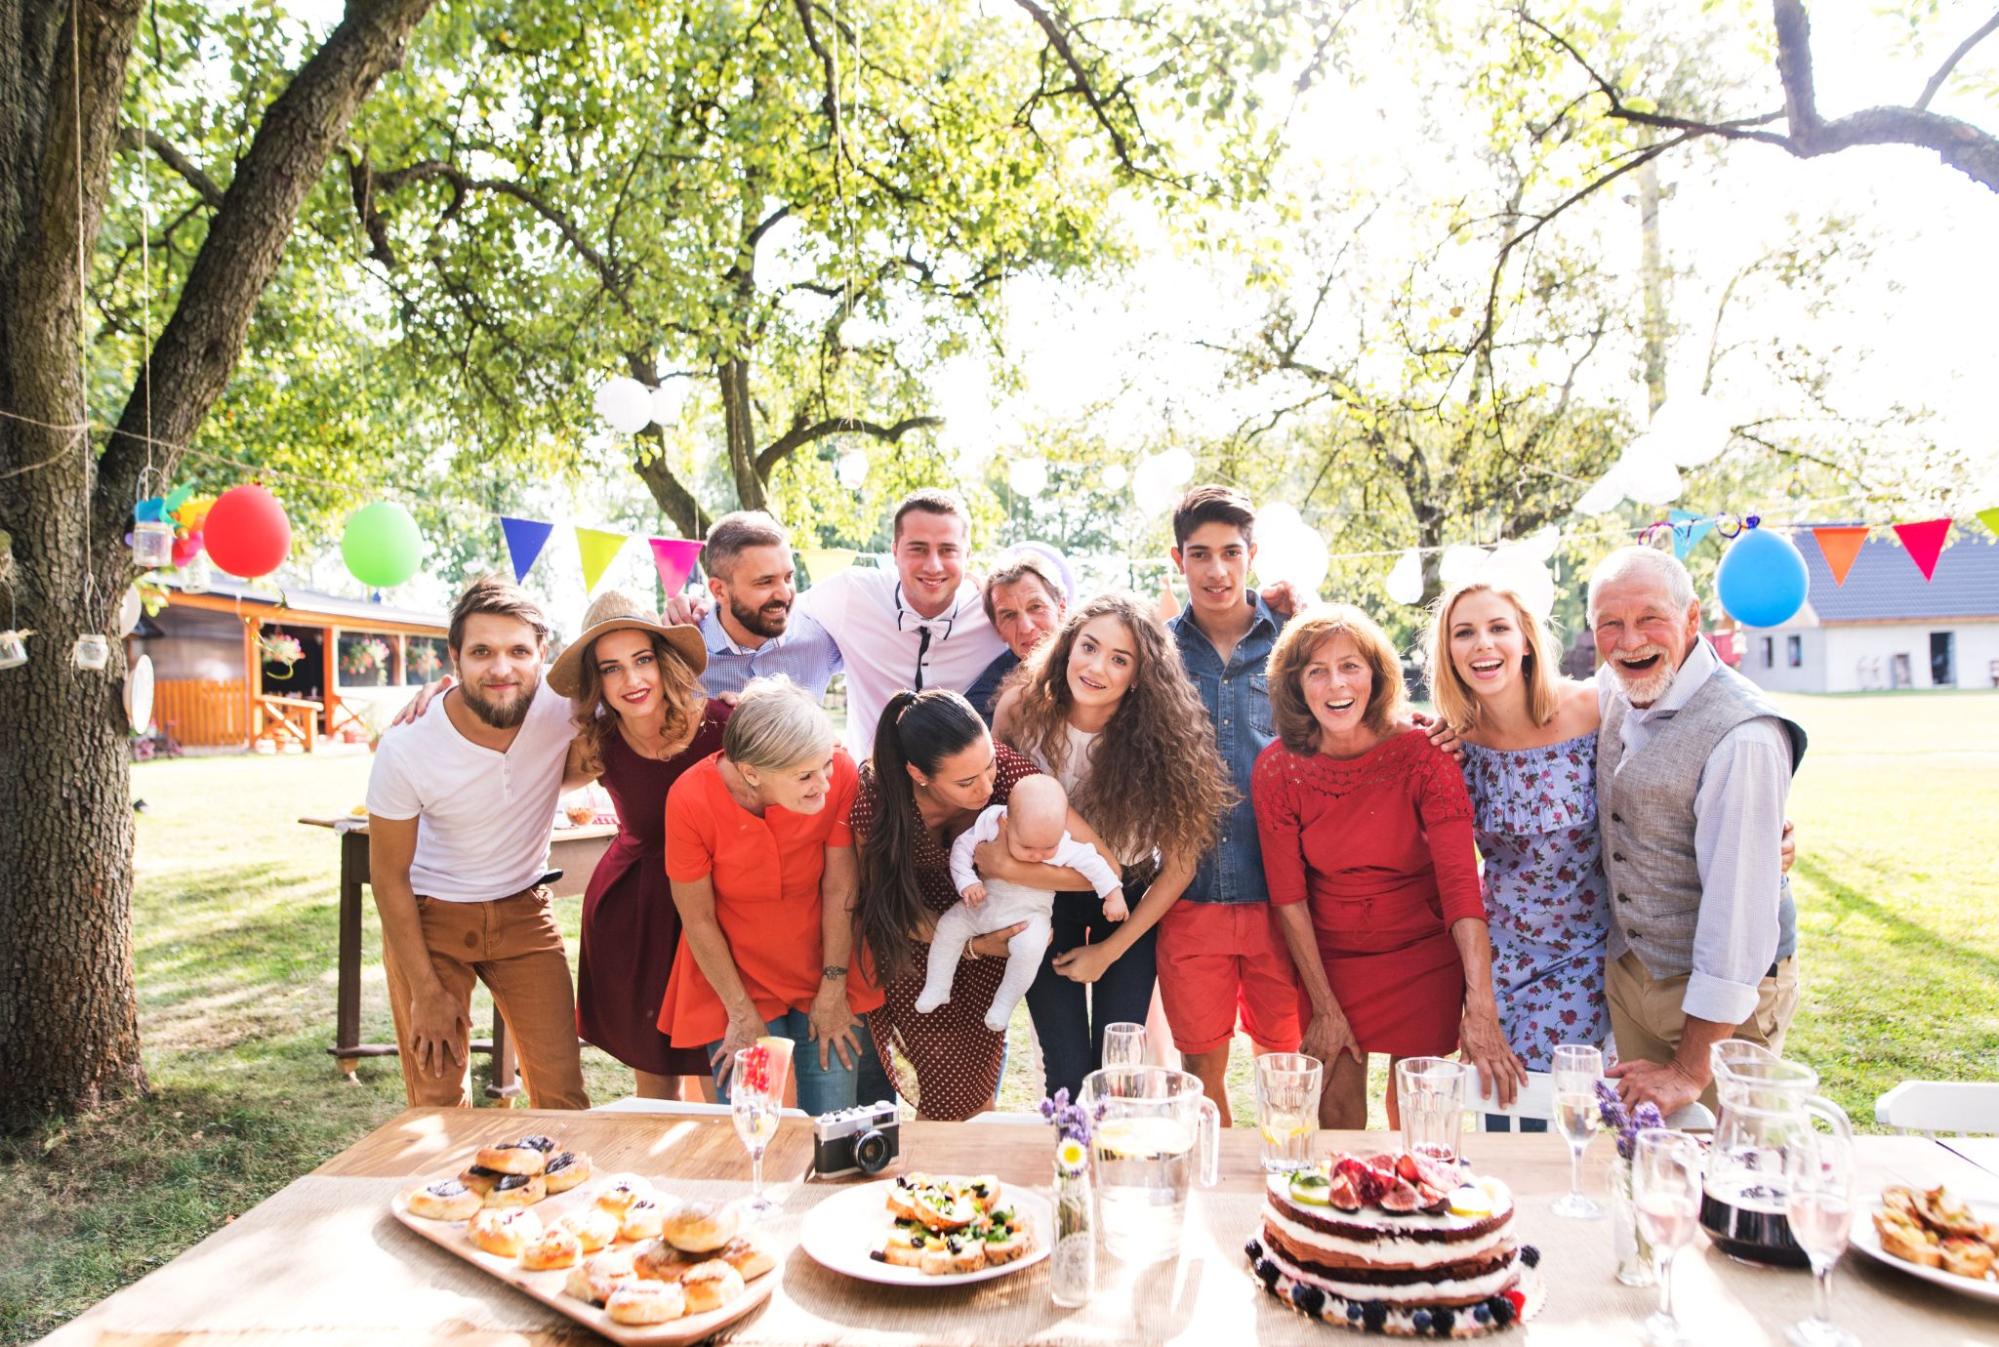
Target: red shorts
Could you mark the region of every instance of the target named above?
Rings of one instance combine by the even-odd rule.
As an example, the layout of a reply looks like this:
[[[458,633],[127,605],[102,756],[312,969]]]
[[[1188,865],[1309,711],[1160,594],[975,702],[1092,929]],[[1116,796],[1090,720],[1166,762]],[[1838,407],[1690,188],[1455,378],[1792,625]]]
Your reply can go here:
[[[1159,992],[1177,1050],[1184,1054],[1209,1052],[1228,1044],[1238,1019],[1255,1043],[1275,1051],[1296,1051],[1302,1034],[1298,990],[1292,959],[1277,929],[1269,903],[1201,903],[1182,899],[1170,909],[1157,928],[1156,959]]]

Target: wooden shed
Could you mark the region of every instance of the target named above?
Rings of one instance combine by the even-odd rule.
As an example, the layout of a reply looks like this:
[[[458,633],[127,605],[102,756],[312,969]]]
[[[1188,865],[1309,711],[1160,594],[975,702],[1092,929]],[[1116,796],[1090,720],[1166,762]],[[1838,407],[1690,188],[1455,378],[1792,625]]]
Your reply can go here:
[[[296,588],[278,595],[220,576],[207,591],[191,593],[169,586],[166,607],[142,622],[131,636],[132,652],[150,655],[155,675],[154,722],[183,746],[314,751],[324,739],[367,742],[408,695],[405,688],[425,682],[447,668],[445,617]],[[295,644],[298,658],[286,659]]]

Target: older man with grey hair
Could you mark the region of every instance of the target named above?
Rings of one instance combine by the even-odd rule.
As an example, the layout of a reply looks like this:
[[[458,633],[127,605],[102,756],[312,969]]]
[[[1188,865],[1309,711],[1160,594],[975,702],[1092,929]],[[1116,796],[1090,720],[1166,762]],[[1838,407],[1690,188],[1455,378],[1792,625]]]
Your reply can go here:
[[[1779,860],[1788,784],[1806,748],[1806,732],[1771,706],[1754,685],[1724,665],[1700,630],[1701,607],[1685,566],[1664,551],[1635,545],[1610,553],[1590,576],[1588,610],[1601,667],[1597,786],[1604,864],[1612,896],[1607,993],[1620,1063],[1612,1071],[1628,1104],[1651,1100],[1667,1115],[1697,1099],[1714,1104],[1708,1049],[1716,1042],[1739,1036],[1779,1050],[1798,1001],[1795,910]]]

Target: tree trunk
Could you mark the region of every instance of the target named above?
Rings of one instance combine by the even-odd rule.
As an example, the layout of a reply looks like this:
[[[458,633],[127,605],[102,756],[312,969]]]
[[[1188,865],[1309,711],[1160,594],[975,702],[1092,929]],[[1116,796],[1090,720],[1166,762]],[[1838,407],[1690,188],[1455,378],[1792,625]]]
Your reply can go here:
[[[117,603],[133,574],[123,542],[145,466],[171,470],[173,454],[144,438],[146,389],[135,390],[101,458],[78,424],[87,419],[78,257],[95,248],[139,0],[78,0],[82,42],[72,45],[69,5],[10,6],[0,53],[0,376],[0,408],[31,421],[0,418],[0,515],[12,557],[0,593],[5,625],[32,629],[29,665],[0,673],[0,990],[0,1128],[12,1132],[142,1086],[131,935],[132,830],[121,651],[102,672],[72,668],[69,651],[79,634],[109,633]],[[274,272],[300,203],[376,80],[401,59],[403,41],[432,0],[351,0],[346,17],[264,114],[152,355],[151,434],[176,448],[192,436],[221,392],[263,287]]]
[[[738,356],[723,362],[718,371],[721,388],[729,465],[740,508],[747,510],[765,510],[767,499],[763,481],[756,473],[757,444],[749,376],[750,364],[746,357]]]
[[[650,456],[634,457],[634,469],[656,502],[672,522],[680,537],[694,539],[703,538],[711,520],[687,487],[678,480],[666,463],[664,453],[664,436],[656,425],[640,433],[640,438],[654,441]]]

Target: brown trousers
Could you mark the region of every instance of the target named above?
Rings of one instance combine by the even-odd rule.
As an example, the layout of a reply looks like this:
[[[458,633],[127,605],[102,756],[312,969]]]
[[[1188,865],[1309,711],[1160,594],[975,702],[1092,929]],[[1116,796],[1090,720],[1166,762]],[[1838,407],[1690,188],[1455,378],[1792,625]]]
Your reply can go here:
[[[1677,1052],[1686,1020],[1682,1005],[1688,980],[1686,975],[1655,981],[1635,953],[1628,951],[1608,965],[1606,990],[1618,1058],[1624,1061],[1669,1062]],[[1737,1027],[1732,1037],[1760,1043],[1779,1054],[1800,999],[1796,957],[1792,956],[1777,963],[1775,975],[1760,980],[1756,1007],[1750,1018]],[[1711,1082],[1699,1101],[1712,1110],[1718,1108],[1716,1086]]]
[[[552,912],[552,892],[543,885],[511,897],[485,902],[450,902],[419,895],[416,902],[430,965],[448,995],[469,1014],[475,978],[488,986],[515,1047],[527,1095],[534,1108],[590,1108],[581,1072],[572,979],[563,939]],[[452,1044],[463,1067],[436,1077],[423,1072],[411,1049],[409,1018],[413,987],[403,962],[410,954],[384,945],[384,963],[408,1100],[411,1107],[471,1107],[468,1030],[459,1027]]]

